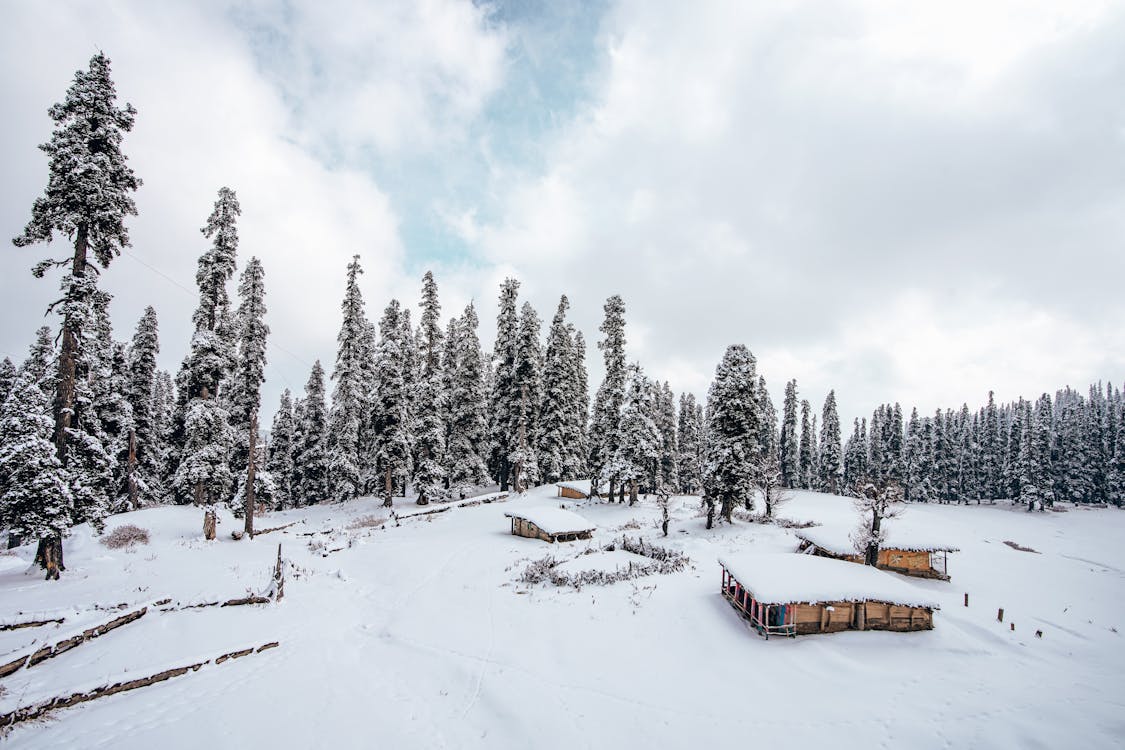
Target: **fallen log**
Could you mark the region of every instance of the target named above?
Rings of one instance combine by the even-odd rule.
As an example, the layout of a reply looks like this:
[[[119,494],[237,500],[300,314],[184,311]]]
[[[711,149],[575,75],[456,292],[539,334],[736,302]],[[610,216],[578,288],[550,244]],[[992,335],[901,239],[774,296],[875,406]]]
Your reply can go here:
[[[296,521],[291,523],[276,527],[269,528],[259,531],[254,531],[254,536],[258,536],[282,530],[298,524],[301,522]]]
[[[8,631],[26,628],[37,627],[52,624],[62,624],[66,618],[56,618],[58,619],[37,620],[4,624],[0,624],[0,631]]]
[[[226,661],[278,647],[279,643],[275,641],[258,646],[227,653],[217,657],[188,665],[165,670],[145,677],[101,686],[91,689],[49,699],[0,715],[0,727],[8,727],[18,723],[36,719],[50,712],[111,695],[155,684],[196,671],[208,664],[220,664]]]
[[[263,604],[270,603],[271,600],[267,597],[254,595],[246,597],[227,600],[221,604],[221,607],[236,606],[254,604]]]
[[[29,655],[25,655],[5,664],[0,666],[0,678],[6,677],[24,667],[30,668],[48,659],[53,658],[109,632],[139,619],[147,613],[147,606],[138,610],[128,613],[103,624],[86,630],[81,633],[61,641],[53,645],[45,645]]]

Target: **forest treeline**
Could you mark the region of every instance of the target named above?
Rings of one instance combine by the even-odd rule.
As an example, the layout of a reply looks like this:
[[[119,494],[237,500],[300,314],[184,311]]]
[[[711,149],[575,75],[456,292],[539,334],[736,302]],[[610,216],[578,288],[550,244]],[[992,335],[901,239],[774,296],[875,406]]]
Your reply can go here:
[[[425,273],[417,305],[390,300],[375,320],[362,298],[360,256],[347,264],[336,355],[329,374],[317,360],[302,393],[283,392],[268,431],[259,421],[267,352],[266,268],[253,256],[239,269],[239,201],[234,189],[222,187],[201,231],[205,242],[195,279],[199,295],[186,357],[174,376],[156,366],[160,345],[156,309],[147,307],[130,341],[114,341],[109,295],[98,287],[99,275],[130,242],[125,219],[137,213],[132,195],[141,185],[120,148],[137,112],[117,103],[108,59],[99,52],[49,113],[56,127],[41,149],[48,157],[48,182],[15,246],[30,246],[64,234],[72,254],[36,263],[34,276],[61,268],[58,332],[40,328],[25,361],[0,361],[0,527],[9,530],[9,544],[38,540],[40,562],[55,576],[62,564],[62,539],[72,525],[87,522],[99,530],[107,514],[161,503],[228,504],[237,514],[257,503],[279,508],[380,494],[386,503],[408,493],[422,505],[494,485],[517,490],[543,483],[591,477],[599,497],[634,501],[640,491],[702,495],[710,512],[730,521],[732,508],[760,492],[769,500],[788,487],[847,494],[861,483],[895,484],[909,501],[959,503],[1007,500],[1042,509],[1057,501],[1121,504],[1125,496],[1125,419],[1121,391],[1109,383],[1008,403],[946,409],[905,418],[899,404],[880,406],[843,439],[833,390],[817,414],[790,379],[779,415],[751,350],[738,344],[727,349],[703,405],[654,378],[625,356],[625,304],[619,295],[606,300],[598,344],[606,374],[591,396],[583,334],[568,321],[569,301],[563,294],[546,330],[536,309],[519,298],[519,281],[509,278],[501,284],[493,349],[483,351],[473,305],[443,320],[437,281]]]

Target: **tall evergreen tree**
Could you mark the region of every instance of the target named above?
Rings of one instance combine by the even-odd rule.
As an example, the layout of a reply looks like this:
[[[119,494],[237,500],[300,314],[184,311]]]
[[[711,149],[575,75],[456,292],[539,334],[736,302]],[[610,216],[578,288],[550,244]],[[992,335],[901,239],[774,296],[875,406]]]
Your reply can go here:
[[[570,381],[574,390],[573,395],[573,408],[570,414],[563,474],[566,479],[577,479],[587,476],[589,449],[588,426],[590,404],[586,363],[586,346],[583,334],[571,325],[568,328],[572,337],[574,355],[571,361]]]
[[[577,385],[573,381],[573,360],[575,355],[570,331],[565,319],[569,304],[567,297],[562,295],[548,334],[543,369],[543,398],[541,406],[541,428],[538,446],[538,461],[543,481],[547,483],[557,482],[563,478],[565,469],[564,465],[570,449],[568,443],[577,437],[573,433],[575,402]]]
[[[236,312],[233,327],[236,333],[237,351],[234,357],[235,365],[231,386],[231,411],[232,423],[243,435],[249,430],[250,424],[260,407],[260,392],[265,376],[267,338],[270,332],[265,322],[266,309],[265,304],[264,270],[258,258],[251,257],[241,275],[238,290],[240,305]]]
[[[18,375],[18,371],[10,358],[6,357],[0,362],[0,407],[11,393]]]
[[[659,463],[659,481],[651,488],[655,491],[662,488],[673,493],[678,483],[678,468],[679,452],[677,444],[677,421],[675,399],[669,383],[665,382],[655,387],[655,421],[661,440]],[[764,403],[772,413],[773,406],[769,401],[767,392]],[[769,423],[769,432],[773,433],[773,420],[762,420]]]
[[[372,427],[375,449],[375,460],[383,479],[381,489],[386,507],[391,507],[395,484],[400,482],[404,485],[411,472],[412,448],[413,440],[407,377],[410,355],[409,350],[413,345],[408,336],[409,329],[402,325],[406,314],[397,300],[391,300],[380,321],[380,337],[376,357],[375,373],[376,399],[373,411]]]
[[[679,404],[677,434],[678,460],[678,489],[680,493],[695,494],[702,489],[702,477],[701,456],[703,427],[693,394],[683,393],[680,397]]]
[[[54,400],[54,440],[61,464],[67,467],[67,436],[75,411],[76,370],[83,324],[88,319],[91,296],[96,289],[97,272],[89,256],[104,268],[131,242],[123,220],[137,211],[131,194],[141,185],[120,149],[124,134],[132,129],[136,112],[130,104],[118,108],[108,59],[100,52],[91,58],[87,71],[77,71],[63,101],[52,106],[48,113],[56,125],[50,140],[39,147],[49,158],[48,183],[44,194],[33,202],[31,219],[13,243],[20,247],[53,240],[56,231],[73,240],[73,253],[69,258],[43,260],[32,271],[39,278],[51,267],[70,266],[62,281],[63,298],[52,306],[62,311],[62,339]]]
[[[337,339],[338,347],[335,368],[332,377],[335,383],[328,419],[327,446],[328,476],[328,497],[335,501],[342,502],[354,499],[360,492],[360,470],[359,447],[361,423],[363,418],[365,381],[365,360],[370,354],[365,350],[364,341],[367,324],[362,295],[358,283],[358,276],[363,273],[358,255],[354,255],[347,268],[346,290],[342,304],[343,319]]]
[[[198,505],[225,502],[233,496],[234,474],[230,465],[230,457],[237,443],[226,398],[220,399],[220,390],[228,376],[234,358],[229,297],[226,285],[234,273],[238,240],[236,223],[240,208],[234,191],[225,187],[220,189],[214,208],[201,232],[212,241],[212,247],[200,257],[196,277],[201,302],[193,315],[195,330],[185,368],[186,405],[183,420],[184,441],[173,481],[178,497],[190,500]]]
[[[421,371],[416,387],[414,432],[416,459],[414,483],[416,487],[418,504],[423,505],[443,495],[446,477],[445,460],[446,447],[444,418],[446,394],[443,389],[442,332],[439,324],[440,308],[437,286],[431,272],[427,271],[423,278],[420,325],[419,352],[421,359]]]
[[[617,450],[611,462],[611,472],[628,487],[630,506],[637,501],[639,484],[649,478],[660,459],[662,439],[657,425],[651,415],[653,411],[653,386],[638,364],[629,366],[625,400],[623,404],[620,435]]]
[[[815,439],[810,421],[810,403],[806,400],[801,400],[801,433],[799,441],[798,464],[798,486],[802,489],[811,489],[814,483],[815,460],[814,447]]]
[[[598,345],[603,353],[605,364],[605,375],[595,398],[590,438],[590,463],[595,489],[604,481],[609,485],[609,499],[613,501],[618,479],[606,470],[617,451],[624,394],[626,373],[624,346],[625,309],[622,297],[615,295],[608,298],[604,306],[605,318],[599,330],[605,335]]]
[[[149,306],[139,320],[129,349],[126,391],[132,410],[134,431],[131,437],[132,448],[127,468],[127,490],[132,507],[160,502],[164,497],[160,487],[163,453],[162,447],[163,437],[158,429],[156,395],[157,365],[156,358],[159,351],[158,324],[155,308]]]
[[[301,402],[299,433],[299,441],[295,444],[294,461],[296,479],[293,490],[297,495],[297,505],[306,505],[320,502],[328,497],[327,410],[325,395],[324,372],[318,359],[314,364],[305,387],[305,397]]]
[[[271,430],[266,467],[275,482],[275,498],[279,508],[288,508],[294,505],[294,490],[292,481],[294,469],[295,430],[292,398],[289,389],[285,389],[281,395],[278,409],[275,413]]]
[[[515,365],[519,319],[516,305],[518,297],[519,281],[507,277],[501,286],[497,319],[497,332],[493,354],[494,361],[491,401],[492,452],[490,458],[490,469],[498,480],[502,490],[508,490],[510,475],[510,455],[513,449],[514,431],[518,416],[519,395],[515,387]]]
[[[797,488],[800,483],[800,451],[797,430],[797,413],[798,409],[797,388],[797,381],[794,379],[786,383],[781,431],[779,439],[779,460],[782,485],[788,488]]]
[[[513,387],[519,398],[516,402],[513,445],[509,459],[517,491],[537,484],[541,478],[536,449],[539,433],[539,411],[542,400],[542,376],[543,356],[540,343],[540,319],[530,303],[525,302],[521,309],[520,323],[517,335]]]
[[[843,462],[841,452],[841,440],[840,427],[834,390],[830,390],[823,408],[823,416],[820,437],[819,483],[822,490],[829,493],[836,494],[840,493],[843,470]]]
[[[71,510],[72,504],[70,476],[58,459],[56,448],[51,442],[52,425],[47,398],[31,375],[25,372],[20,375],[13,384],[10,395],[0,407],[0,526],[7,528],[16,540],[61,539],[72,525]],[[49,578],[58,578],[59,558],[45,560]]]
[[[760,404],[756,393],[757,385],[756,360],[744,345],[731,345],[717,368],[708,398],[704,453],[704,487],[708,511],[707,528],[713,525],[715,507],[718,502],[721,518],[729,523],[735,504],[752,494],[759,471],[762,453]]]
[[[454,374],[449,399],[449,440],[447,448],[450,465],[450,487],[461,493],[487,482],[488,474],[484,459],[487,449],[486,386],[483,369],[484,360],[477,332],[479,320],[471,303],[466,308],[457,327],[457,345],[454,351],[454,360],[446,365]]]

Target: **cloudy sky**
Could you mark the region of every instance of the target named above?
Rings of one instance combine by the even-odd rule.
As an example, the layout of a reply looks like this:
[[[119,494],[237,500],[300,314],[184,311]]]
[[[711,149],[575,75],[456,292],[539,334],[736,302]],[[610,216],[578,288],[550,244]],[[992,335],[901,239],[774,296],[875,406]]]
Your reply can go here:
[[[133,247],[103,274],[119,338],[128,337],[146,304],[158,308],[164,367],[174,370],[186,352],[202,226],[221,185],[236,188],[242,205],[240,259],[259,255],[266,268],[272,342],[266,399],[270,412],[282,387],[301,388],[316,357],[332,368],[346,262],[360,253],[369,314],[376,318],[391,296],[416,305],[422,273],[434,270],[446,314],[476,300],[486,344],[493,338],[498,282],[512,274],[546,321],[565,292],[576,323],[593,343],[605,297],[619,292],[626,300],[629,355],[654,376],[703,396],[726,345],[744,342],[754,352],[778,402],[784,382],[793,377],[816,409],[834,387],[846,422],[887,400],[932,409],[982,402],[991,388],[1002,401],[1102,379],[1125,381],[1125,6],[1103,2],[719,2],[376,2],[11,2],[0,5],[0,96],[4,102],[0,228],[5,238],[18,235],[46,181],[45,157],[34,147],[50,135],[46,110],[99,48],[111,58],[119,95],[139,111],[124,148],[143,183],[131,225]],[[28,270],[45,249],[8,247],[0,276],[0,355],[22,360],[58,280],[33,280]]]

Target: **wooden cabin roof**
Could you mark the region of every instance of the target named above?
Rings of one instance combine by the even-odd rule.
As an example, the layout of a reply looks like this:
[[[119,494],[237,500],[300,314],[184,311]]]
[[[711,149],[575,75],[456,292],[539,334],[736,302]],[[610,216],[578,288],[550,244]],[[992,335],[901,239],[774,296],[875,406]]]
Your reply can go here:
[[[893,574],[868,566],[809,555],[786,553],[736,553],[719,558],[720,564],[762,604],[807,603],[811,604],[850,601],[875,601],[907,606],[939,608],[938,603],[923,590],[915,587]]]
[[[533,523],[542,530],[551,535],[586,532],[595,530],[596,526],[586,519],[575,513],[558,508],[547,507],[508,512],[504,513],[506,517],[522,519]]]
[[[938,551],[953,552],[959,551],[957,547],[951,545],[948,541],[933,537],[922,530],[902,525],[896,521],[887,523],[885,540],[879,547],[883,550],[893,550],[927,552],[934,552]],[[853,555],[858,554],[850,537],[851,529],[840,524],[829,524],[797,530],[795,533],[798,538],[805,540],[834,555]]]

